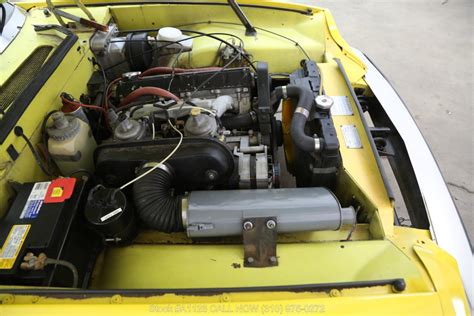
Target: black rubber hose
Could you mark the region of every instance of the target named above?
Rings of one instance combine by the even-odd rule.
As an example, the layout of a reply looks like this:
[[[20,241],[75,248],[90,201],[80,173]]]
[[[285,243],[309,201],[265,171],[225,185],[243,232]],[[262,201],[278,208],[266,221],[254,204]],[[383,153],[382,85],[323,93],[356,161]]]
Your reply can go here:
[[[149,227],[167,233],[184,231],[181,214],[181,198],[178,196],[172,196],[172,176],[168,171],[158,168],[133,184],[133,193],[136,210],[142,222]],[[140,174],[146,172],[149,168],[145,168],[140,171]],[[166,165],[168,170],[172,167]]]
[[[313,137],[306,135],[304,130],[307,119],[312,107],[314,100],[313,92],[308,88],[295,85],[286,85],[286,96],[291,97],[298,98],[298,102],[291,123],[290,135],[291,135],[293,142],[297,147],[306,152],[310,152],[315,151],[315,141]],[[275,94],[278,100],[284,97],[284,87],[277,87],[275,90]],[[307,114],[302,113],[305,109]]]
[[[225,128],[230,130],[235,129],[250,128],[254,126],[256,122],[256,115],[253,113],[248,112],[250,113],[244,113],[236,115],[226,115],[221,117],[221,122],[222,124]]]

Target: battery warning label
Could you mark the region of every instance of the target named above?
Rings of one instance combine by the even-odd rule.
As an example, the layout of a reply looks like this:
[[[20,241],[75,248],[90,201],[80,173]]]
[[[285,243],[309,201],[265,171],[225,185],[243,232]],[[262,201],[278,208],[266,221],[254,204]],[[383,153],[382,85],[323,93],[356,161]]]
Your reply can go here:
[[[14,264],[22,246],[25,240],[31,225],[13,225],[1,250],[0,255],[0,269],[9,269],[13,268]]]
[[[20,219],[28,219],[37,218],[40,209],[43,204],[48,188],[51,182],[39,182],[35,183],[24,207],[20,215]]]

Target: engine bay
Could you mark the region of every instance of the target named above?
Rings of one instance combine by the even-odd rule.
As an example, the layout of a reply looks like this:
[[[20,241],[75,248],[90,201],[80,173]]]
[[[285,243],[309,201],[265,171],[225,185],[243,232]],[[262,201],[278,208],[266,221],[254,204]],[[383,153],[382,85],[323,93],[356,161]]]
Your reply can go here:
[[[166,271],[177,263],[186,251],[230,256],[225,266],[243,270],[243,282],[261,271],[281,267],[280,249],[296,244],[338,241],[377,239],[383,236],[375,204],[391,203],[381,195],[371,200],[355,181],[368,170],[348,162],[361,152],[376,166],[376,158],[361,117],[353,89],[344,77],[344,69],[335,68],[324,59],[311,58],[301,46],[293,47],[303,56],[289,72],[271,72],[272,64],[260,59],[256,60],[241,38],[230,33],[204,32],[168,26],[128,31],[111,22],[105,31],[96,30],[88,40],[93,70],[84,83],[87,92],[79,93],[65,89],[59,95],[61,107],[47,113],[41,120],[41,139],[44,151],[37,160],[41,169],[51,180],[16,184],[13,188],[16,194],[0,230],[0,235],[5,245],[11,244],[13,254],[0,271],[0,283],[33,286],[88,288],[148,288],[157,285],[155,279],[167,284]],[[143,262],[154,261],[163,256],[173,255],[173,261],[163,261],[163,273],[131,281],[119,271],[126,265],[133,271],[147,271]],[[202,37],[216,44],[212,63],[200,62],[200,50],[210,48],[198,44]],[[383,183],[379,173],[367,176],[368,183]],[[190,267],[187,277],[172,285],[178,287],[188,284]],[[337,79],[337,83],[327,90],[325,82]],[[14,131],[20,138],[23,132],[18,129]],[[142,259],[130,263],[134,256]],[[12,235],[19,241],[15,247]],[[228,282],[221,278],[217,285]]]

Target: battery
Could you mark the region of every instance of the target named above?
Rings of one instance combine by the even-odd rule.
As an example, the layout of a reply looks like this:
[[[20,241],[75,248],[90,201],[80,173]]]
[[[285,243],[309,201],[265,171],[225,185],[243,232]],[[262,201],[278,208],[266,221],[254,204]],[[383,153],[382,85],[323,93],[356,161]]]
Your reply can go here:
[[[49,264],[41,270],[26,270],[19,268],[26,254],[30,252],[37,256],[43,252],[49,259],[65,260],[73,264],[79,272],[79,286],[86,286],[88,281],[88,272],[93,261],[94,249],[98,251],[99,244],[97,235],[89,229],[85,223],[83,215],[79,211],[83,207],[86,182],[73,178],[60,178],[51,181],[21,184],[17,190],[17,195],[7,214],[0,223],[0,243],[2,247],[0,251],[0,284],[15,285],[65,286],[69,288],[72,284],[73,276],[71,271],[60,265]]]

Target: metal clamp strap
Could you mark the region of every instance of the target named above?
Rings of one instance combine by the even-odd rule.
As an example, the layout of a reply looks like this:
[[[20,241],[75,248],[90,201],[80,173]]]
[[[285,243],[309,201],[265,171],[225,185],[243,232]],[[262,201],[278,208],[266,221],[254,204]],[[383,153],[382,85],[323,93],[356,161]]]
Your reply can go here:
[[[287,86],[282,86],[282,90],[283,98],[286,99],[288,98],[287,91]]]
[[[309,111],[306,109],[302,107],[297,107],[295,111],[295,113],[299,113],[303,115],[307,118],[309,117]]]

